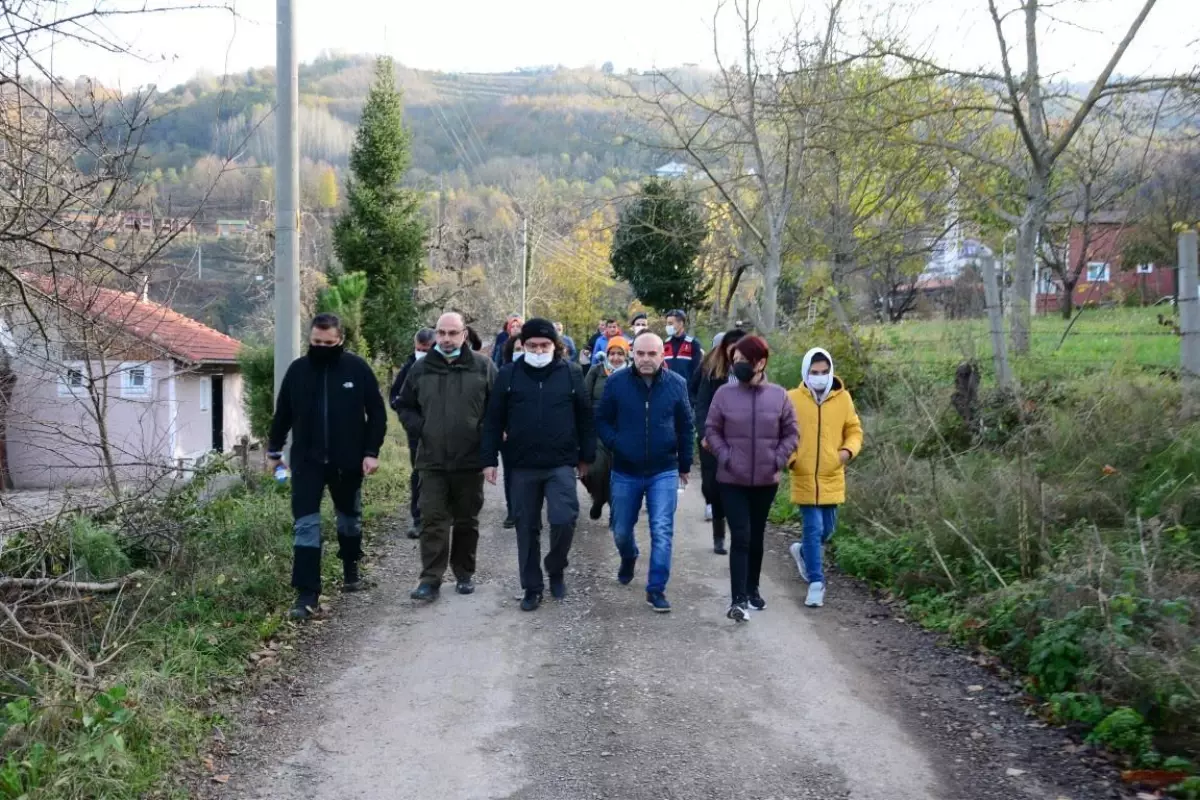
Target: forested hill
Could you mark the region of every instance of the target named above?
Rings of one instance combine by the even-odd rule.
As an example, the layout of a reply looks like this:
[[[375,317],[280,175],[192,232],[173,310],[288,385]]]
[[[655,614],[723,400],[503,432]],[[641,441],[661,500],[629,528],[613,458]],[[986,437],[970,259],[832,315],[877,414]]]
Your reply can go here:
[[[491,162],[491,169],[509,173],[521,162],[546,177],[592,182],[608,176],[614,179],[627,172],[643,173],[657,158],[629,140],[625,115],[602,87],[604,75],[600,70],[541,69],[502,74],[464,74],[429,72],[397,67],[397,77],[404,91],[406,119],[413,133],[413,182],[461,168],[470,169]],[[152,168],[182,172],[206,155],[226,156],[239,150],[262,165],[272,163],[274,134],[269,112],[274,102],[274,68],[264,68],[221,77],[200,76],[185,84],[161,92],[156,102],[156,120],[149,130],[147,150]],[[327,56],[300,67],[302,157],[343,169],[376,63],[370,56]]]

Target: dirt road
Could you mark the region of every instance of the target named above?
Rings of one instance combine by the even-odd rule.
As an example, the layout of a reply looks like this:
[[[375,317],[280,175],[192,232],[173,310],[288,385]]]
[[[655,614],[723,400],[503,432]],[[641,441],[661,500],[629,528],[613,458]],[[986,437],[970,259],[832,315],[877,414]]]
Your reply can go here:
[[[781,535],[769,534],[763,589],[769,607],[741,626],[726,619],[727,563],[713,554],[697,486],[681,494],[669,595],[674,612],[655,615],[644,601],[645,556],[633,586],[616,583],[617,556],[605,526],[582,519],[568,576],[570,596],[530,614],[517,609],[515,534],[501,529],[502,497],[489,486],[475,596],[446,593],[433,606],[418,606],[406,597],[419,570],[414,544],[398,539],[374,573],[378,588],[340,604],[286,688],[263,698],[247,719],[260,720],[239,743],[221,796],[238,798],[403,800],[420,798],[548,800],[686,798],[912,800],[962,798],[1120,798],[1108,774],[1092,771],[1092,758],[1003,700],[1013,688],[906,625],[847,582],[832,584],[826,609],[807,610]]]

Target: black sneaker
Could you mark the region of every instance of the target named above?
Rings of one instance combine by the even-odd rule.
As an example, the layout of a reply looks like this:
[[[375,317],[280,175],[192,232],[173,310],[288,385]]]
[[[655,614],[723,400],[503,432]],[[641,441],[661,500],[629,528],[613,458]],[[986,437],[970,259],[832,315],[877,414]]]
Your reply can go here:
[[[724,539],[714,539],[713,552],[718,555],[727,555],[728,551],[725,547]]]
[[[594,521],[599,520],[603,513],[603,503],[593,503],[590,509],[589,514],[590,519]]]
[[[526,591],[524,597],[521,602],[520,607],[522,611],[530,612],[538,609],[542,601],[543,597],[540,592]]]
[[[459,580],[456,583],[456,592],[461,595],[468,595],[473,594],[475,590],[475,586],[471,578]]]
[[[560,600],[564,599],[567,593],[566,584],[563,576],[561,574],[550,576],[550,592],[553,598]]]
[[[766,604],[765,600],[758,591],[754,591],[749,595],[748,600],[749,605],[756,611],[761,611],[766,608]]]
[[[733,602],[727,611],[727,618],[731,619],[739,623],[748,622],[750,618],[749,611],[745,602]]]
[[[439,598],[440,592],[440,587],[432,584],[422,583],[410,593],[410,599],[426,602],[431,602]]]
[[[647,592],[647,603],[652,606],[654,611],[658,613],[666,613],[671,611],[671,605],[667,600],[664,592]]]
[[[360,577],[357,562],[347,561],[343,563],[344,578],[342,588],[343,592],[350,593],[360,591],[365,588],[365,583]]]
[[[633,558],[630,559],[622,559],[617,577],[619,582],[623,585],[627,585],[632,582],[637,559]]]
[[[317,594],[310,592],[301,592],[298,595],[295,603],[288,613],[289,618],[299,621],[304,621],[309,619],[316,614],[319,609],[319,600]]]
[[[420,538],[420,522],[414,521],[409,527],[406,534],[407,538],[412,540],[416,540]]]
[[[503,523],[503,529],[512,529],[516,527],[516,522],[514,518],[510,517],[506,517]]]

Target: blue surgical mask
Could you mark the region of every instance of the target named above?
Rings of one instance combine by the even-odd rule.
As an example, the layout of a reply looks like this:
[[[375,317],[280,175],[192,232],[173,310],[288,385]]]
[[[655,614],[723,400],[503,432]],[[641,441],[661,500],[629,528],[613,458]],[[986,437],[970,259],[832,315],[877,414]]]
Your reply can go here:
[[[461,347],[457,347],[451,351],[446,350],[439,344],[438,349],[447,360],[452,360],[458,358],[461,353]]]
[[[672,325],[665,325],[665,331],[668,337],[674,337],[677,331],[676,326]]]

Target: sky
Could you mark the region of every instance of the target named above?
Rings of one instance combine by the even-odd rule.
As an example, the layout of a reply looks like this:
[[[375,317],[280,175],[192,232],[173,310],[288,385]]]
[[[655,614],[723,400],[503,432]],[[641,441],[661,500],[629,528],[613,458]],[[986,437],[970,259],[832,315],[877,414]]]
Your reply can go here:
[[[592,3],[564,0],[295,0],[299,57],[306,62],[325,52],[389,54],[405,66],[451,72],[492,72],[539,65],[587,66],[612,61],[618,70],[697,64],[713,67],[714,12],[719,0],[606,0]],[[94,6],[116,11],[153,4],[229,3],[233,10],[209,9],[106,18],[105,35],[128,46],[138,57],[109,55],[72,41],[57,41],[52,48],[54,73],[68,78],[86,74],[124,89],[155,82],[162,88],[182,82],[201,71],[216,74],[272,65],[275,57],[275,0],[64,0],[69,11]],[[999,53],[985,0],[849,0],[851,31],[861,29],[860,18],[902,27],[906,36],[942,61],[965,67],[998,65]],[[1059,0],[1044,3],[1054,15],[1042,37],[1043,72],[1085,81],[1099,71],[1142,4],[1142,0]],[[1200,0],[1159,0],[1120,67],[1122,75],[1190,71],[1200,62]],[[757,37],[765,48],[775,44],[800,20],[805,30],[815,29],[813,11],[825,3],[800,0],[762,0]],[[716,26],[722,52],[734,57],[737,17],[728,3]],[[1012,20],[1009,39],[1019,41],[1019,20]],[[997,0],[1001,8],[1014,8],[1019,0]]]

